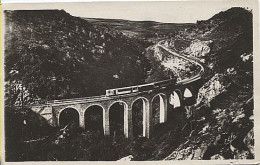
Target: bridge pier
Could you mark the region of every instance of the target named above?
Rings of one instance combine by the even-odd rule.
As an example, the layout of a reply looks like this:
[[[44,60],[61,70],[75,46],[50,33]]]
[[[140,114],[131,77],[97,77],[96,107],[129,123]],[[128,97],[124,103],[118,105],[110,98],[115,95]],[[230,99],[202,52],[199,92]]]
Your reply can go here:
[[[83,128],[84,130],[85,128],[85,120],[84,113],[80,113],[79,118],[79,127]]]
[[[147,111],[147,115],[146,122],[147,123],[146,128],[146,136],[144,137],[150,138],[150,134],[151,135],[153,130],[153,126],[152,121],[153,121],[152,116],[153,118],[152,107],[152,102],[149,102],[149,104],[146,110]]]
[[[109,110],[107,109],[105,109],[103,113],[103,123],[104,135],[108,135],[106,136],[110,135],[109,120]]]
[[[168,106],[167,100],[168,100],[166,95],[160,96],[159,94],[160,102],[160,123],[163,123],[167,121],[167,104]]]
[[[124,134],[126,138],[132,139],[133,137],[133,131],[132,116],[132,110],[130,107],[129,109],[125,109],[124,114]]]
[[[149,101],[144,101],[143,108],[144,113],[142,114],[144,114],[143,121],[143,136],[148,138],[150,137],[150,133],[152,129],[151,123],[152,119],[152,103]]]

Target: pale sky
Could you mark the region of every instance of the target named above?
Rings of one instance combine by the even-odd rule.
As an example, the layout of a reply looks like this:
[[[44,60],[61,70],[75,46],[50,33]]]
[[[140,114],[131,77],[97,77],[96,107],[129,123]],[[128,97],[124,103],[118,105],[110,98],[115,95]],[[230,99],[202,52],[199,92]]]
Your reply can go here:
[[[178,23],[194,23],[198,20],[204,20],[208,19],[218,12],[226,10],[232,7],[246,7],[253,8],[251,3],[247,3],[243,0],[215,0],[209,1],[165,1],[161,2],[157,1],[149,2],[131,1],[125,2],[121,1],[113,2],[96,2],[74,3],[59,3],[39,4],[29,5],[19,6],[19,8],[32,10],[35,9],[63,9],[72,15],[76,16],[92,18],[100,18],[119,19],[134,20],[139,21],[148,20],[161,22]],[[16,8],[14,4],[8,4],[7,6],[12,8]],[[7,1],[20,1],[18,0],[4,0]]]
[[[198,20],[204,20],[208,19],[217,13],[221,11],[227,10],[233,6],[232,4],[223,3],[219,2],[178,2],[115,2],[111,3],[99,2],[94,3],[90,3],[86,5],[78,6],[73,6],[65,10],[69,12],[69,13],[75,16],[80,16],[92,18],[112,18],[132,20],[142,21],[145,20],[149,20],[161,22],[182,23],[194,23]]]

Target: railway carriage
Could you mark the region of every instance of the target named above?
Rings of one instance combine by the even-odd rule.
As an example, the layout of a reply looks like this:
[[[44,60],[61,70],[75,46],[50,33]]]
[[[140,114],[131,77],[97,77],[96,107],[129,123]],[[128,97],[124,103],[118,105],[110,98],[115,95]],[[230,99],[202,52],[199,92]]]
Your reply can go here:
[[[140,92],[146,91],[150,91],[154,89],[165,87],[175,83],[175,81],[174,79],[171,79],[167,80],[160,81],[153,83],[145,84],[134,86],[120,88],[110,89],[106,90],[106,96],[112,96],[126,94]]]
[[[127,94],[131,93],[138,92],[138,86],[129,86],[131,87],[126,87],[120,88],[110,89],[106,90],[106,96],[112,96],[116,95]]]

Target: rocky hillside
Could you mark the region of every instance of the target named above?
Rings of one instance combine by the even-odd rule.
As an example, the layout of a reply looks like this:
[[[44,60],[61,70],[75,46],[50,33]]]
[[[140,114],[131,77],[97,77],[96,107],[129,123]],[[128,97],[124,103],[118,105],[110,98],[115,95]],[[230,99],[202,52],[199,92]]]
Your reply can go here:
[[[41,99],[55,99],[100,95],[105,94],[105,89],[125,86],[143,83],[146,76],[147,62],[143,55],[144,48],[150,45],[149,43],[129,38],[118,31],[109,29],[103,26],[94,25],[85,20],[70,15],[64,11],[60,10],[32,11],[5,11],[6,21],[5,48],[5,70],[7,86],[7,104],[21,104],[21,100],[22,94],[24,103],[32,103],[36,98]]]
[[[179,32],[178,36],[174,39],[169,40],[171,49],[198,59],[207,67],[204,79],[205,84],[200,88],[196,105],[187,108],[192,115],[187,121],[186,131],[189,132],[182,143],[168,156],[164,159],[169,160],[204,159],[250,159],[254,158],[253,105],[253,44],[252,13],[246,9],[240,8],[233,8],[220,13],[205,21],[198,21],[195,27],[188,29]],[[184,40],[184,44],[177,41],[181,39]]]
[[[156,75],[160,74],[165,72],[168,77],[175,76],[176,76],[177,80],[179,81],[185,79],[191,78],[197,75],[201,70],[201,68],[197,65],[191,62],[180,57],[174,56],[169,52],[161,47],[159,46],[167,47],[165,48],[170,47],[170,46],[167,41],[163,42],[161,42],[165,40],[162,40],[162,41],[155,45],[151,46],[147,49],[146,57],[151,63],[151,67],[152,65],[150,72],[151,76],[148,77],[147,80],[152,79],[151,82],[154,81]],[[156,67],[156,63],[165,71],[163,72],[158,73],[159,67]]]
[[[107,137],[101,136],[100,132],[95,132],[73,129],[51,130],[40,117],[26,109],[13,111],[6,109],[6,125],[10,131],[6,131],[7,161],[44,160],[117,160],[127,156],[134,160],[171,160],[226,159],[254,159],[253,104],[253,51],[252,13],[242,8],[232,8],[213,16],[210,20],[200,21],[196,24],[178,31],[177,35],[173,38],[164,41],[164,45],[176,52],[186,55],[201,61],[205,67],[205,75],[203,79],[203,86],[199,89],[197,103],[191,107],[169,109],[169,120],[165,123],[157,125],[154,129],[153,136],[149,139],[140,136],[130,142],[122,137]],[[149,47],[144,56],[144,48],[149,46],[149,44],[130,38],[118,31],[92,24],[85,20],[71,16],[63,11],[46,11],[39,13],[35,11],[6,11],[8,25],[6,37],[6,67],[7,95],[11,104],[20,94],[19,90],[25,90],[24,95],[33,95],[47,99],[56,95],[57,98],[103,94],[105,88],[134,84],[141,82],[163,79],[171,76],[167,71],[167,60],[173,60],[171,56],[153,46]],[[149,76],[144,76],[147,71],[151,72]],[[183,61],[175,60],[179,63],[186,65]],[[181,68],[182,72],[187,69]]]

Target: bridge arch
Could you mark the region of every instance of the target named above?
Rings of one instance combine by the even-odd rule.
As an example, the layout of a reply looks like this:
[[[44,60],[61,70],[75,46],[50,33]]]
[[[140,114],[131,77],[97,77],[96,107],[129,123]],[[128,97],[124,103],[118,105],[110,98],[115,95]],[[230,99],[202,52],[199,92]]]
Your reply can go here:
[[[79,127],[80,123],[79,122],[80,115],[80,111],[76,108],[73,106],[69,106],[64,108],[59,112],[58,117],[58,126],[63,127],[66,125],[71,124],[75,126],[75,127]]]
[[[186,98],[188,98],[193,97],[193,93],[192,90],[193,92],[192,87],[186,87],[184,91],[183,97]]]
[[[194,93],[193,87],[186,87],[184,90],[183,98],[184,102],[185,107],[186,106],[190,106],[196,103],[196,97]]]
[[[140,135],[140,134],[145,137],[149,137],[149,133],[150,109],[149,101],[147,98],[140,96],[142,97],[136,97],[138,98],[134,99],[131,105],[132,109],[132,116],[133,130],[133,134],[135,137]],[[142,126],[139,125],[143,124],[142,125]],[[141,110],[141,114],[140,112]],[[141,119],[141,123],[140,121]]]
[[[118,135],[123,134],[127,137],[129,136],[128,123],[128,104],[124,101],[118,100],[120,101],[115,101],[109,105],[108,109],[109,115],[109,121],[110,133],[114,136]]]
[[[85,108],[84,115],[84,126],[86,130],[89,130],[97,132],[98,131],[102,134],[103,134],[105,129],[104,122],[105,110],[103,106],[99,104],[92,104]]]
[[[156,114],[156,110],[154,106],[154,101],[158,101],[159,103],[159,123],[163,123],[166,122],[167,118],[167,98],[166,94],[162,93],[160,93],[156,95],[152,98],[151,102],[152,110],[152,119],[155,119]],[[154,123],[155,124],[158,122]]]
[[[181,107],[182,105],[182,94],[180,90],[178,89],[174,90],[170,95],[169,102],[172,106],[173,104],[173,108]]]

